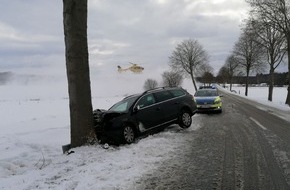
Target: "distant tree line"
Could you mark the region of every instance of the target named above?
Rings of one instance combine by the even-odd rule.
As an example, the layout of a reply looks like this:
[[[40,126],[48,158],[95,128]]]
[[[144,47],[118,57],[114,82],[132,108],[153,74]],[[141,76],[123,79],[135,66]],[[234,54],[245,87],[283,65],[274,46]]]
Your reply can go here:
[[[217,77],[216,76],[214,81],[221,84],[226,84],[224,83],[231,84],[246,84],[246,80],[249,80],[248,81],[248,84],[263,84],[261,83],[267,84],[268,87],[269,85],[271,80],[269,74],[256,74],[256,76],[249,76],[248,78],[245,76],[233,76],[231,79],[229,76],[225,76],[219,75]],[[288,73],[286,72],[282,73],[274,73],[274,86],[283,86],[288,84]],[[200,80],[199,78],[198,80]]]

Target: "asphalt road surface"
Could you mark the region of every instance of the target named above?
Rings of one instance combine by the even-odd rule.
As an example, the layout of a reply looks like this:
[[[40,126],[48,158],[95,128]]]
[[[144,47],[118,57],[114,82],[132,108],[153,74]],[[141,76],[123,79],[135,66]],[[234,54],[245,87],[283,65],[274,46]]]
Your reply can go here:
[[[270,189],[279,190],[290,190],[290,113],[281,111],[223,92],[223,113],[219,114],[198,114],[193,117],[193,122],[198,121],[202,126],[198,130],[188,135],[192,138],[187,138],[186,145],[179,150],[172,158],[163,163],[160,167],[137,180],[135,187],[137,189],[202,189],[243,189],[248,190],[257,189],[266,190]]]

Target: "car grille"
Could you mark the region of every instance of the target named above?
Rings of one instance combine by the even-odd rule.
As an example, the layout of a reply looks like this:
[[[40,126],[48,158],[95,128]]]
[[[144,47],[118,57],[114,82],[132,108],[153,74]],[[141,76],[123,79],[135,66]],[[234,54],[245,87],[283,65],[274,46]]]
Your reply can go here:
[[[205,105],[210,104],[214,104],[214,100],[198,100],[196,101],[198,105]]]
[[[100,131],[102,131],[104,127],[104,123],[103,114],[101,111],[97,111],[93,113],[94,123],[95,130]]]
[[[93,114],[94,120],[97,124],[98,123],[102,122],[102,117],[100,113],[95,113]]]
[[[94,113],[94,124],[95,132],[100,133],[98,132],[103,132],[104,128],[103,118],[102,117],[101,113]]]

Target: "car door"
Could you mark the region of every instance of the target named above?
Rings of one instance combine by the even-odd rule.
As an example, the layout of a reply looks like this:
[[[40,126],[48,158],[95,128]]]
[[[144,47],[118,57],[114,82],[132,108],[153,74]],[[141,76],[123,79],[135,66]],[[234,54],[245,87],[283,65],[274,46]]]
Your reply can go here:
[[[163,91],[162,91],[154,93],[155,99],[156,97],[157,104],[159,104],[160,110],[162,112],[162,116],[160,119],[159,123],[165,123],[171,121],[176,118],[177,110],[178,102],[176,100],[173,95],[173,94],[166,90],[165,90]]]
[[[180,89],[173,89],[169,90],[170,92],[173,96],[174,97],[170,100],[171,112],[170,118],[173,119],[179,118],[178,117],[180,113],[182,105],[183,107],[183,102],[186,95],[186,92],[184,90]]]
[[[142,132],[149,129],[154,127],[159,124],[159,122],[162,116],[161,110],[158,104],[156,104],[156,102],[155,97],[151,94],[146,94],[137,101],[135,105],[135,117],[136,119],[139,123],[139,128],[141,132]]]

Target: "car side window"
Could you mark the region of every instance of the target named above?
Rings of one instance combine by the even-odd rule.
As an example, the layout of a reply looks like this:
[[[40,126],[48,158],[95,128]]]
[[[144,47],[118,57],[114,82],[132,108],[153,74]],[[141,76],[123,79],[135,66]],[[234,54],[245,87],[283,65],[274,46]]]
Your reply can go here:
[[[155,99],[153,95],[151,94],[143,96],[139,101],[138,100],[137,106],[139,109],[142,108],[149,106],[155,103]]]
[[[154,94],[156,98],[157,102],[161,102],[167,100],[174,97],[173,96],[169,91],[162,91],[158,92],[154,93]]]
[[[127,106],[128,104],[129,103],[125,102],[121,104],[120,104],[114,108],[114,111],[121,112],[125,112],[127,110]]]
[[[179,89],[173,89],[169,91],[173,94],[174,97],[179,97],[185,95],[185,92],[183,90]]]

